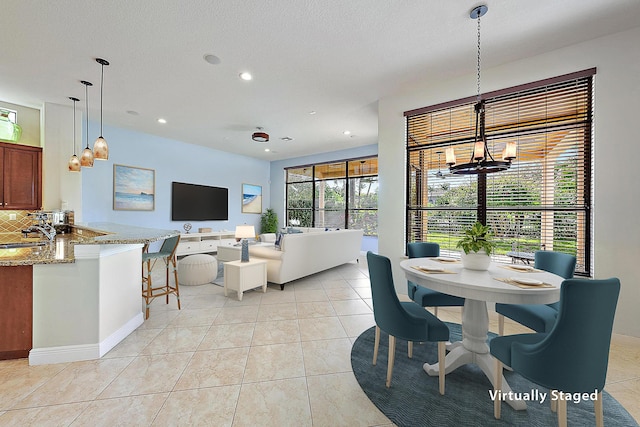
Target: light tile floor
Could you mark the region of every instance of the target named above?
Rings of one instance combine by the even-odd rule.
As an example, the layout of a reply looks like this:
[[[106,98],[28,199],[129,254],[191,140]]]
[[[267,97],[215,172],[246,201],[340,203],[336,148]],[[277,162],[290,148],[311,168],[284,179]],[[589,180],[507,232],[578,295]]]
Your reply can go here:
[[[392,426],[391,422],[368,400],[353,376],[350,363],[350,346],[360,333],[374,324],[366,263],[362,258],[359,263],[350,263],[290,284],[281,292],[278,286],[269,286],[267,293],[249,291],[240,302],[233,296],[225,297],[221,287],[211,284],[200,286],[181,286],[182,310],[178,310],[173,296],[167,306],[162,298],[154,301],[149,320],[100,360],[29,367],[26,359],[0,362],[0,426],[196,426]],[[616,335],[612,341],[607,390],[638,420],[640,416],[640,339]],[[460,309],[439,309],[439,317],[446,321],[460,322]],[[520,332],[523,328],[506,321],[508,333]],[[491,331],[497,331],[497,318],[491,313]]]

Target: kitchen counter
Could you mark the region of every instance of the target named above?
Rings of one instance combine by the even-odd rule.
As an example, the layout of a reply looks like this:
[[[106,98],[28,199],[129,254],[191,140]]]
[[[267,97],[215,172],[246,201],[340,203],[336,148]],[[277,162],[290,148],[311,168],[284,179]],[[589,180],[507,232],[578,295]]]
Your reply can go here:
[[[45,240],[43,245],[39,245],[43,240],[36,237],[23,238],[21,232],[0,233],[0,244],[31,244],[35,246],[0,249],[0,300],[5,308],[0,313],[0,359],[21,358],[27,357],[32,365],[99,359],[144,322],[141,293],[142,250],[145,245],[177,235],[178,231],[162,230],[109,223],[93,223],[73,226],[71,233],[58,234],[53,241]]]
[[[72,226],[73,233],[58,234],[53,242],[43,238],[39,242],[46,243],[41,246],[35,246],[5,249],[0,249],[0,266],[13,266],[43,264],[52,264],[71,263],[75,262],[74,245],[142,244],[147,244],[180,234],[178,231],[147,228],[110,223],[91,223],[86,225],[76,225]],[[21,233],[0,233],[0,244],[25,242],[30,241],[35,243],[33,238],[23,239]]]

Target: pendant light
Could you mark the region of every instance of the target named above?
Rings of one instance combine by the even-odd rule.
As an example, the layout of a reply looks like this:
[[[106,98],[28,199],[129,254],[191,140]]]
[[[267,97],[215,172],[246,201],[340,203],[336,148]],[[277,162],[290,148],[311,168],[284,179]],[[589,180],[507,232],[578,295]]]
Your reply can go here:
[[[93,153],[89,146],[89,142],[88,134],[89,130],[88,109],[88,87],[93,84],[84,80],[80,82],[85,85],[85,96],[86,110],[85,114],[86,118],[86,140],[87,144],[81,155],[81,167],[93,167],[94,159]]]
[[[108,145],[106,141],[103,136],[103,88],[104,66],[108,66],[109,62],[101,58],[96,58],[96,62],[101,63],[101,72],[100,95],[100,136],[96,140],[94,144],[93,153],[95,159],[100,160],[107,160],[109,153],[108,149]]]
[[[484,174],[503,171],[508,169],[511,165],[511,161],[516,158],[516,149],[515,142],[508,142],[502,154],[502,158],[498,160],[494,159],[487,144],[485,133],[485,101],[481,99],[480,88],[480,19],[488,10],[487,5],[481,5],[471,10],[470,17],[477,20],[477,100],[474,108],[476,117],[475,130],[475,136],[473,144],[471,158],[467,163],[457,164],[454,148],[449,146],[445,152],[446,158],[446,162],[449,166],[450,172],[454,174]]]
[[[76,154],[76,103],[80,99],[73,97],[68,98],[73,101],[73,151],[72,149],[73,154],[70,159],[68,165],[68,170],[71,172],[81,172],[81,167],[79,159]]]

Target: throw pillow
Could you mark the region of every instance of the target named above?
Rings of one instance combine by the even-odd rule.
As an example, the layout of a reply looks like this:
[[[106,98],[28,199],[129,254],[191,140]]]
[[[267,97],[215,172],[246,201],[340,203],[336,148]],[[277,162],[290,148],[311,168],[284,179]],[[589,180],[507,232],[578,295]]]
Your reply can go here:
[[[274,245],[277,250],[281,250],[281,247],[283,239],[283,233],[279,232],[276,235],[276,241],[275,239]]]

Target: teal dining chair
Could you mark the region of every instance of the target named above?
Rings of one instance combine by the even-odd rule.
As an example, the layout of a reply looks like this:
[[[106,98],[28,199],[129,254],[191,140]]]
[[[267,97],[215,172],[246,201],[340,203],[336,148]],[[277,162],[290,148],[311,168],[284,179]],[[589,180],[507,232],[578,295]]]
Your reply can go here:
[[[414,302],[400,302],[397,295],[394,285],[390,260],[383,256],[377,255],[369,251],[367,255],[367,261],[372,292],[373,308],[376,326],[373,359],[373,365],[376,365],[380,338],[380,330],[385,331],[389,336],[389,346],[386,387],[390,388],[395,354],[396,338],[408,341],[408,357],[412,359],[413,342],[438,342],[439,384],[440,395],[445,393],[444,370],[445,342],[449,340],[449,329],[443,322]]]
[[[620,289],[620,281],[616,277],[604,280],[568,279],[562,282],[557,321],[549,332],[512,335],[493,338],[490,342],[490,352],[496,359],[496,377],[494,381],[495,390],[500,392],[502,385],[502,365],[510,366],[512,370],[538,385],[550,389],[550,401],[556,406],[559,426],[566,426],[566,400],[556,398],[567,393],[596,393],[594,402],[596,425],[603,426],[602,390],[605,384],[613,322]],[[494,399],[494,417],[500,419],[501,399]]]
[[[504,318],[507,317],[537,332],[549,332],[555,323],[558,313],[559,302],[549,304],[510,304],[496,303],[495,310],[498,314],[499,335],[504,335]],[[572,278],[575,271],[576,261],[576,257],[572,255],[559,252],[549,251],[537,251],[534,255],[534,268],[555,274],[565,279]]]
[[[176,254],[177,247],[180,240],[180,234],[168,238],[164,240],[160,249],[158,252],[148,252],[144,251],[142,254],[142,296],[145,301],[145,319],[149,319],[149,312],[151,301],[157,297],[162,296],[166,296],[166,303],[168,304],[170,294],[174,294],[177,299],[178,309],[181,309],[180,301]],[[165,265],[166,270],[165,285],[154,286],[152,279],[152,272],[153,266],[157,260],[162,260]],[[170,285],[169,274],[170,267],[172,267],[175,281],[174,287]],[[145,264],[146,266],[146,275],[145,272]]]
[[[434,314],[438,316],[438,307],[445,306],[464,306],[465,299],[457,296],[450,295],[426,288],[408,280],[408,296],[415,302],[423,307],[434,307]],[[407,253],[409,258],[436,257],[440,256],[440,248],[438,243],[426,242],[413,242],[407,244]]]

